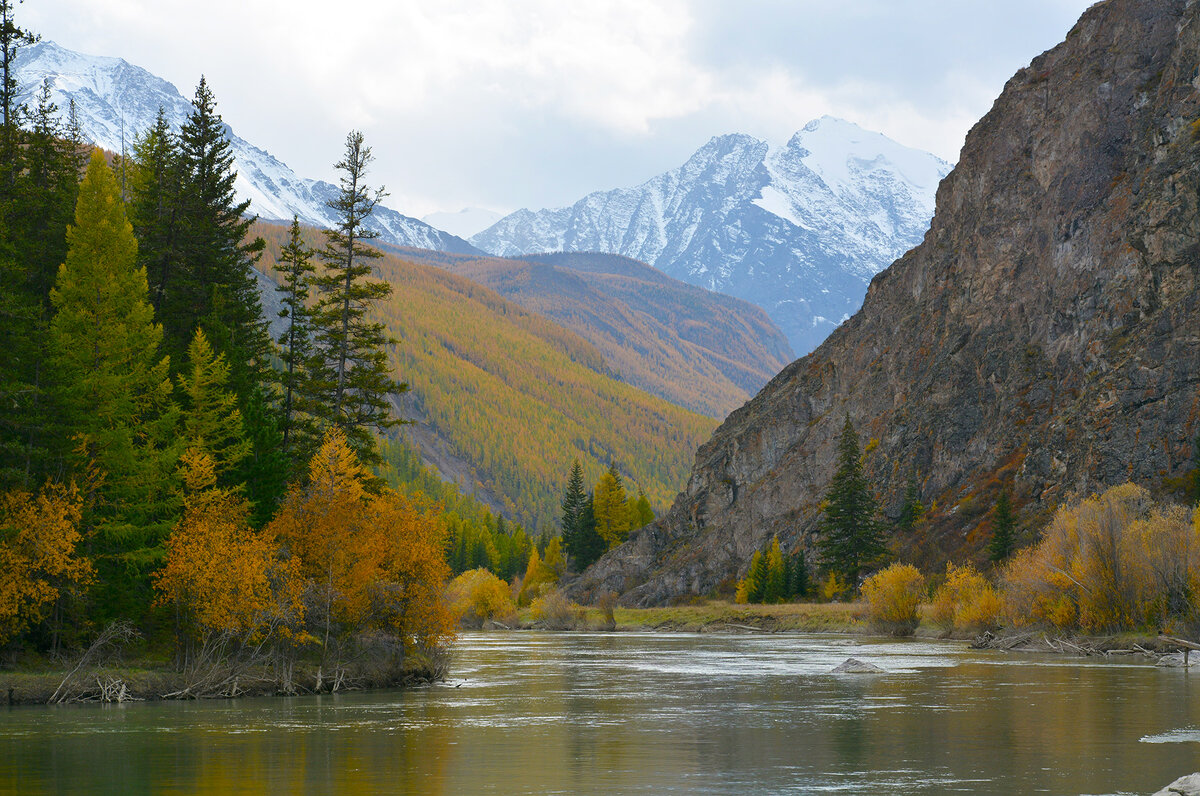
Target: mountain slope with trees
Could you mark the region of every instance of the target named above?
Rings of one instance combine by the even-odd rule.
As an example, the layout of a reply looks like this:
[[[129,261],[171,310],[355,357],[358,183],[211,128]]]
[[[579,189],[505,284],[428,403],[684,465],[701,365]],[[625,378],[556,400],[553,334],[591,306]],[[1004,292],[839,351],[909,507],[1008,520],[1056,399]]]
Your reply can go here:
[[[404,255],[442,267],[486,286],[528,310],[553,320],[593,343],[617,378],[688,409],[721,419],[742,404],[793,358],[786,340],[761,309],[743,301],[680,282],[643,263],[620,255],[567,253],[542,254],[510,259],[466,257],[404,249]]]

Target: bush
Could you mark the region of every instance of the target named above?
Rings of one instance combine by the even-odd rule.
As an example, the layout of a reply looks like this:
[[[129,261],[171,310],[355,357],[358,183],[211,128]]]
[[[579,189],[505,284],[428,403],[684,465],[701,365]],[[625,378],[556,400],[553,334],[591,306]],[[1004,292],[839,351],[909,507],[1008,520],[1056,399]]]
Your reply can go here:
[[[862,587],[862,593],[868,604],[868,616],[874,625],[895,635],[911,635],[919,623],[919,605],[925,586],[925,578],[913,565],[895,563],[866,579]]]
[[[531,606],[531,617],[534,622],[543,625],[546,629],[561,630],[572,629],[583,624],[585,620],[584,611],[580,606],[568,600],[563,592],[557,588],[543,595],[533,599]]]
[[[462,573],[450,583],[447,589],[448,599],[452,610],[459,619],[460,624],[471,627],[480,627],[487,621],[499,621],[511,618],[515,613],[515,606],[512,599],[509,585],[485,568],[479,568]]]
[[[1004,610],[1004,604],[998,592],[984,576],[969,565],[958,567],[948,563],[945,581],[933,596],[932,619],[948,629],[972,631],[977,632],[997,627]]]

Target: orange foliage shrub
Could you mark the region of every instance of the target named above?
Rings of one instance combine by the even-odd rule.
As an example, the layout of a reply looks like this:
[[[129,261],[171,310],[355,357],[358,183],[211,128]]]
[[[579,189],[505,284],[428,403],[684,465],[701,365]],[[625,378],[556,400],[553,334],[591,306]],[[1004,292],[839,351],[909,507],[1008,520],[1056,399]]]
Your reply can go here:
[[[460,618],[461,623],[478,627],[485,621],[507,619],[515,614],[516,607],[513,601],[508,584],[485,568],[478,568],[463,573],[453,580],[447,588],[448,602],[453,613]]]
[[[181,456],[185,492],[183,516],[167,540],[164,567],[154,576],[160,602],[175,604],[184,634],[201,641],[215,633],[230,633],[245,637],[261,637],[276,632],[289,638],[302,622],[301,587],[295,560],[284,560],[271,531],[255,532],[249,527],[250,504],[233,490],[217,487],[215,462],[207,453],[191,448]]]
[[[911,634],[919,622],[919,606],[925,587],[925,578],[913,565],[895,563],[866,579],[862,587],[862,594],[868,604],[868,614],[873,623],[896,634]]]
[[[0,644],[25,628],[44,619],[48,610],[67,592],[84,587],[95,578],[91,561],[75,553],[81,537],[78,527],[81,517],[82,498],[74,485],[47,484],[36,496],[20,490],[0,496]]]
[[[958,567],[948,563],[945,583],[934,594],[932,606],[932,619],[945,627],[963,630],[979,631],[997,627],[1004,610],[1004,604],[999,594],[990,582],[970,565]]]

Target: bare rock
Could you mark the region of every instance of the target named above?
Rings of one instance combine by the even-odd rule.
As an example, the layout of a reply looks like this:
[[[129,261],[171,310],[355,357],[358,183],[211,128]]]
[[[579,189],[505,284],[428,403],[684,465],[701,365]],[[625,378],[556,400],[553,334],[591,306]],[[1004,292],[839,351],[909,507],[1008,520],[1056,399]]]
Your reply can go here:
[[[1200,773],[1194,773],[1178,779],[1163,789],[1155,793],[1153,796],[1200,796]]]
[[[848,658],[847,660],[833,669],[831,673],[880,673],[885,672],[885,670],[869,662],[864,662],[854,658]]]

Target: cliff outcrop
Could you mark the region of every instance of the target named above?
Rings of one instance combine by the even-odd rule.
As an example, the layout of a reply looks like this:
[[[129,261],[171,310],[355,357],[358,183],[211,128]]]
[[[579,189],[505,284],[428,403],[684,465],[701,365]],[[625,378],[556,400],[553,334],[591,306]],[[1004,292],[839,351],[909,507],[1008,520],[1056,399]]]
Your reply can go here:
[[[1034,528],[1062,501],[1129,478],[1161,492],[1190,470],[1192,445],[1200,426],[1200,4],[1192,0],[1108,0],[1091,7],[1062,42],[1013,76],[992,108],[966,137],[959,164],[939,187],[933,223],[923,242],[873,279],[863,307],[812,354],[790,364],[753,399],[733,413],[698,452],[688,484],[667,514],[607,555],[572,586],[578,598],[616,590],[625,604],[655,604],[724,587],[743,574],[751,554],[777,535],[787,548],[810,543],[833,466],[836,437],[847,413],[870,449],[865,462],[887,512],[896,515],[907,480],[915,476],[926,503],[938,501],[924,538],[896,543],[930,559],[977,555],[986,539],[987,508],[1003,484],[1012,488],[1025,527]]]

